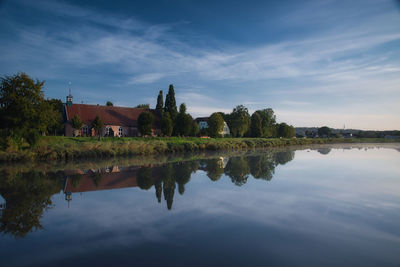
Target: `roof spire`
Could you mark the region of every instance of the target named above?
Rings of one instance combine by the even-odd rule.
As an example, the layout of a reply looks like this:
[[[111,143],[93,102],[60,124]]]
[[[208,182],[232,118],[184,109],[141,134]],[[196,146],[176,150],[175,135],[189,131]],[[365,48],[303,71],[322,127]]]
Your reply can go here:
[[[72,83],[71,82],[70,80],[68,83],[69,94],[66,98],[66,102],[67,106],[72,106],[73,98],[72,94],[71,93],[71,87],[70,87]]]

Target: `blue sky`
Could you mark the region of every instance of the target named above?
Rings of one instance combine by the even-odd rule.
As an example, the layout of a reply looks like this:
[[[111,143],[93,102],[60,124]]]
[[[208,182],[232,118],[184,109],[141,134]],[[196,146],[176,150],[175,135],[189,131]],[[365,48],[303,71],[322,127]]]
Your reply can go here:
[[[0,0],[0,76],[10,75],[22,71],[45,82],[45,96],[65,100],[70,80],[75,103],[104,104],[108,99],[116,105],[133,106],[142,103],[149,103],[154,107],[159,89],[167,91],[169,84],[174,84],[178,104],[185,101],[192,116],[204,116],[216,111],[230,112],[235,105],[244,104],[250,111],[270,107],[274,109],[279,120],[298,126],[323,126],[368,129],[400,129],[400,1],[388,0],[338,1],[321,0],[317,1],[135,1],[44,1]]]

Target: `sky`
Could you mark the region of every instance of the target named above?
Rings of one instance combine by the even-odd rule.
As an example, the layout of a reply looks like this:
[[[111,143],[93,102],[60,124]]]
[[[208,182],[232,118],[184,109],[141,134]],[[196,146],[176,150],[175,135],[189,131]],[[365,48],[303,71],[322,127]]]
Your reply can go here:
[[[0,77],[25,72],[33,78],[45,81],[44,92],[46,97],[65,100],[70,82],[74,103],[103,104],[110,100],[115,105],[132,107],[146,102],[155,107],[159,89],[167,93],[169,84],[173,84],[178,105],[183,102],[193,117],[208,116],[215,111],[230,112],[239,104],[245,105],[251,113],[258,109],[273,108],[279,122],[283,121],[298,127],[307,126],[380,130],[400,129],[400,0],[304,1],[270,1],[202,0],[118,1],[0,0]]]

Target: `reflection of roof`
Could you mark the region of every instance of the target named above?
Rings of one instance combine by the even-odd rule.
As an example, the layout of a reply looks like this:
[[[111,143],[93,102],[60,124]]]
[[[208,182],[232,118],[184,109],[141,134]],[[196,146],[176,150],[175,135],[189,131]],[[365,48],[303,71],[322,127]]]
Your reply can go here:
[[[65,107],[67,115],[68,120],[71,120],[76,114],[86,125],[90,125],[92,123],[96,116],[99,116],[104,124],[109,125],[113,125],[129,127],[137,127],[137,120],[139,116],[143,111],[147,111],[149,109],[139,108],[120,107],[110,106],[91,105],[83,104],[74,104],[70,106],[66,105]],[[155,116],[155,121],[157,125],[159,118],[158,111],[154,110],[150,110]]]
[[[70,192],[74,193],[91,191],[104,190],[116,189],[130,187],[137,187],[136,171],[129,171],[126,172],[101,173],[98,180],[96,186],[94,174],[90,173],[82,175],[79,181],[76,186],[73,185],[71,177],[66,179],[66,183],[64,188],[64,192]]]

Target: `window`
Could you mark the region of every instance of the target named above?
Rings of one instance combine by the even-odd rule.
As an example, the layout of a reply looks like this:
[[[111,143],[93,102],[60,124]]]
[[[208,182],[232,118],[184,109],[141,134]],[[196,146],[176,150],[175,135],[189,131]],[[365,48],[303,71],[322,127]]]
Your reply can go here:
[[[83,136],[88,135],[88,126],[84,126],[82,129],[82,135],[85,135]]]
[[[106,136],[109,136],[111,131],[110,132],[111,128],[112,127],[108,126],[106,128]]]
[[[121,137],[123,133],[123,131],[122,127],[119,127],[118,132],[118,136],[120,136]]]

